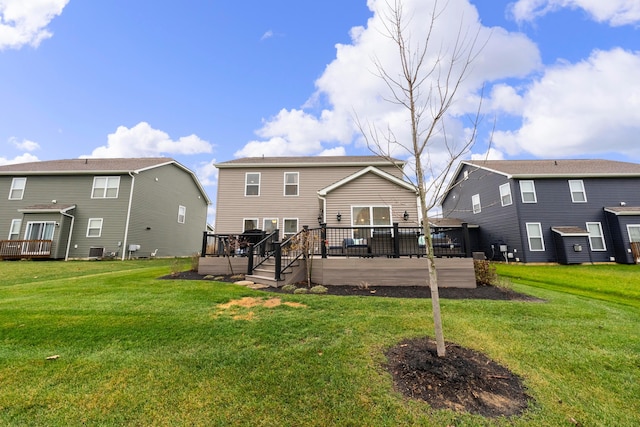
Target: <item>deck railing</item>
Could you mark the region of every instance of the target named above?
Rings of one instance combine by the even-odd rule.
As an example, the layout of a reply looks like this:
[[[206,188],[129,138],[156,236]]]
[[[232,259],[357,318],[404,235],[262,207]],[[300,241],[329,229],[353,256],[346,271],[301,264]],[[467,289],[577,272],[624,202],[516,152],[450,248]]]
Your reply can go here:
[[[255,242],[247,242],[246,234],[216,234],[204,233],[201,256],[248,256],[248,274],[252,274],[252,270],[269,259],[274,260],[276,272],[276,280],[279,280],[280,274],[296,260],[306,256],[335,257],[385,257],[389,258],[412,257],[422,257],[427,255],[427,240],[421,227],[401,227],[395,222],[393,226],[341,227],[328,227],[324,224],[312,230],[305,226],[303,230],[297,234],[279,241],[277,230],[269,235],[262,233],[262,238]],[[431,235],[434,257],[471,257],[468,228],[463,224],[462,228],[455,229],[445,228],[431,228]]]
[[[52,240],[0,240],[0,259],[11,259],[34,258],[48,258],[51,256]]]

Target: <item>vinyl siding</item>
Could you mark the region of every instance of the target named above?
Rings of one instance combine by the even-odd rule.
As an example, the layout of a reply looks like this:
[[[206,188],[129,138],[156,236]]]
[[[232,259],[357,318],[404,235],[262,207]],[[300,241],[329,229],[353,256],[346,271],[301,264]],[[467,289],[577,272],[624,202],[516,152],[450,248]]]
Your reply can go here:
[[[239,168],[223,168],[219,169],[218,189],[216,207],[216,233],[240,233],[243,229],[243,218],[257,218],[260,229],[264,218],[278,218],[279,228],[283,230],[283,218],[297,218],[300,229],[304,224],[313,227],[318,225],[318,215],[323,203],[317,196],[318,191],[338,181],[363,169],[366,165],[361,166],[311,167]],[[261,172],[260,196],[245,196],[245,172]],[[284,171],[289,172],[299,172],[299,196],[284,196]],[[393,165],[379,169],[401,178],[401,174]],[[332,217],[335,222],[335,212]],[[327,216],[328,221],[332,218]]]

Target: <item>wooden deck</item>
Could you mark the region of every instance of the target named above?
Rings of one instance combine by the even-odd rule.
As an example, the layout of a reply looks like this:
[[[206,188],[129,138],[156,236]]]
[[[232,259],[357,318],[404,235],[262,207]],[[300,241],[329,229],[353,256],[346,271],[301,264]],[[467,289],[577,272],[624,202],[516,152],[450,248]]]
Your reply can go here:
[[[314,257],[312,264],[312,282],[326,286],[337,285],[359,285],[366,282],[371,286],[427,286],[427,259],[414,257],[388,258],[332,257],[326,258]],[[436,266],[439,287],[476,288],[473,258],[436,258]],[[204,257],[200,259],[198,271],[201,274],[230,274],[229,263],[229,257]],[[248,257],[230,257],[234,273],[247,273]],[[285,283],[278,283],[279,287]]]
[[[21,259],[44,258],[48,258],[51,256],[52,240],[0,240],[0,259]]]

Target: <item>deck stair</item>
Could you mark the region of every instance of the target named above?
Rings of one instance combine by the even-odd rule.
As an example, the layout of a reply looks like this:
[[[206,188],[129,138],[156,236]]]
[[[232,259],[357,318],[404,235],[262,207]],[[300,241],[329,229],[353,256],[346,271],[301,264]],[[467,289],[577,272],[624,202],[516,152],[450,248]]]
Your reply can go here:
[[[292,265],[282,272],[278,281],[275,278],[275,262],[273,259],[269,259],[253,270],[253,274],[244,276],[246,280],[248,280],[273,287],[278,287],[298,281],[301,273],[303,273],[301,266],[301,262],[297,261]]]

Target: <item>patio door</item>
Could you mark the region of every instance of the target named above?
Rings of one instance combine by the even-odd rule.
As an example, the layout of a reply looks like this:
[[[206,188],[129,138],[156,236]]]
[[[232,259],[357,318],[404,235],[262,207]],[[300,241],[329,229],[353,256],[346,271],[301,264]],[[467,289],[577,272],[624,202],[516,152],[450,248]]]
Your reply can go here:
[[[50,244],[42,241],[45,240],[53,240],[55,226],[55,222],[49,221],[42,222],[28,222],[27,225],[24,239],[30,241],[23,244],[23,254],[37,255],[42,254],[48,250],[50,250]]]
[[[640,263],[640,225],[627,225],[627,228],[629,236],[632,253],[635,259],[635,263]]]

